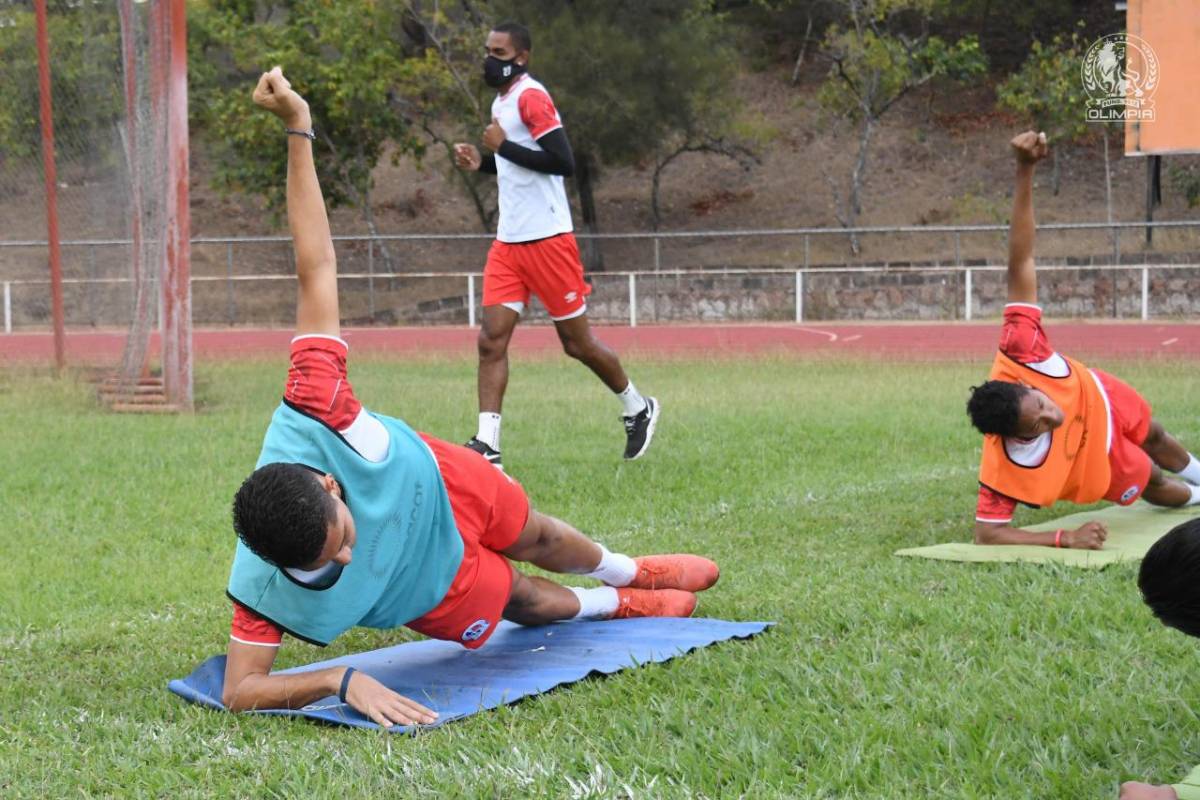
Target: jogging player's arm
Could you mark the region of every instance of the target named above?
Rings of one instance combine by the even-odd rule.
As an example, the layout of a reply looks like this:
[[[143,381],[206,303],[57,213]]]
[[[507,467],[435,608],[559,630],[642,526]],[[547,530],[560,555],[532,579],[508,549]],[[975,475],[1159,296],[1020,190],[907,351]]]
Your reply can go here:
[[[305,136],[287,135],[288,161],[286,199],[288,221],[293,241],[298,281],[297,334],[321,334],[335,336],[340,334],[336,260],[326,210],[313,159],[312,142]],[[287,129],[305,131],[312,129],[312,121],[307,102],[293,90],[280,68],[276,67],[261,77],[254,93],[254,101],[281,119]]]
[[[1017,135],[1010,143],[1016,156],[1017,166],[1013,200],[1013,209],[1010,223],[1008,265],[1007,270],[1008,302],[1037,304],[1037,286],[1035,262],[1033,256],[1036,230],[1032,194],[1033,175],[1037,161],[1045,157],[1048,151],[1045,135],[1030,131]]]
[[[568,177],[572,176],[574,171],[574,159],[568,138],[561,127],[547,133],[536,140],[542,151],[534,150],[517,144],[507,139],[499,146],[498,155],[523,167],[537,172]]]
[[[289,709],[300,708],[321,698],[338,694],[347,671],[346,667],[334,667],[308,672],[284,675],[270,673],[278,648],[247,644],[231,640],[228,647],[222,701],[228,710],[237,712],[258,709]],[[435,712],[387,688],[365,673],[356,671],[352,674],[347,687],[346,702],[381,726],[427,724],[437,721]]]

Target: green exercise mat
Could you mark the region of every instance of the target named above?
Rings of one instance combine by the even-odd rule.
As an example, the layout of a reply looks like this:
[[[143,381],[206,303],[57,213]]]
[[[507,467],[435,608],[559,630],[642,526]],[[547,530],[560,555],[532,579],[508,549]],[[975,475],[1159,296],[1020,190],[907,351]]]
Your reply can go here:
[[[1196,766],[1191,772],[1182,782],[1173,785],[1177,795],[1180,800],[1200,800],[1200,766]]]
[[[1141,501],[1127,507],[1114,505],[1093,511],[1080,512],[1037,525],[1021,526],[1028,531],[1053,531],[1060,528],[1075,529],[1090,520],[1103,521],[1108,529],[1109,535],[1103,550],[1086,550],[1023,545],[980,545],[969,543],[950,543],[898,550],[895,555],[964,562],[1014,562],[1059,563],[1077,567],[1098,569],[1123,560],[1140,560],[1155,541],[1179,524],[1200,514],[1200,507],[1166,509],[1153,506]]]

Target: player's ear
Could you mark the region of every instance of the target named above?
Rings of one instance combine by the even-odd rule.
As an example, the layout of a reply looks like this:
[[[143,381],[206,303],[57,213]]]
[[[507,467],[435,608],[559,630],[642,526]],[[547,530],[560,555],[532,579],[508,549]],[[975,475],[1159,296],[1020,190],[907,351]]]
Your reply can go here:
[[[327,473],[318,478],[324,490],[336,497],[341,498],[341,486],[332,474]]]

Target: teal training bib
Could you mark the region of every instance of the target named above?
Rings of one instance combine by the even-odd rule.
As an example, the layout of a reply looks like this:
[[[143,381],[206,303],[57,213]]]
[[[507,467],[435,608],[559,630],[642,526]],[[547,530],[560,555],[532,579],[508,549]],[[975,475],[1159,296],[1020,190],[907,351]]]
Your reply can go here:
[[[397,628],[433,610],[446,594],[463,558],[463,543],[455,524],[445,485],[432,452],[410,427],[397,419],[373,414],[389,431],[389,450],[383,462],[369,462],[332,428],[284,403],[277,409],[268,428],[256,469],[272,462],[297,463],[334,475],[343,488],[345,501],[354,519],[357,537],[350,562],[333,585],[323,589],[310,588],[257,556],[239,540],[227,591],[233,599],[300,638],[323,646],[351,627]]]

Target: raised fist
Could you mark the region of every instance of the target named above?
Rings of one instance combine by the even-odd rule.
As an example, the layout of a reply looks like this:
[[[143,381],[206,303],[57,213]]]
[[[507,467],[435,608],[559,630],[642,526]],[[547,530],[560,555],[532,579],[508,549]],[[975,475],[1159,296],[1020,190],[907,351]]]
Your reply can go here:
[[[255,104],[269,111],[278,117],[290,128],[307,129],[311,127],[311,119],[307,102],[291,88],[290,82],[284,77],[281,67],[277,66],[271,70],[262,74],[253,92],[253,100]]]
[[[1048,145],[1045,133],[1036,133],[1032,130],[1016,135],[1009,144],[1013,149],[1018,161],[1023,164],[1034,164],[1046,157],[1048,153]]]

